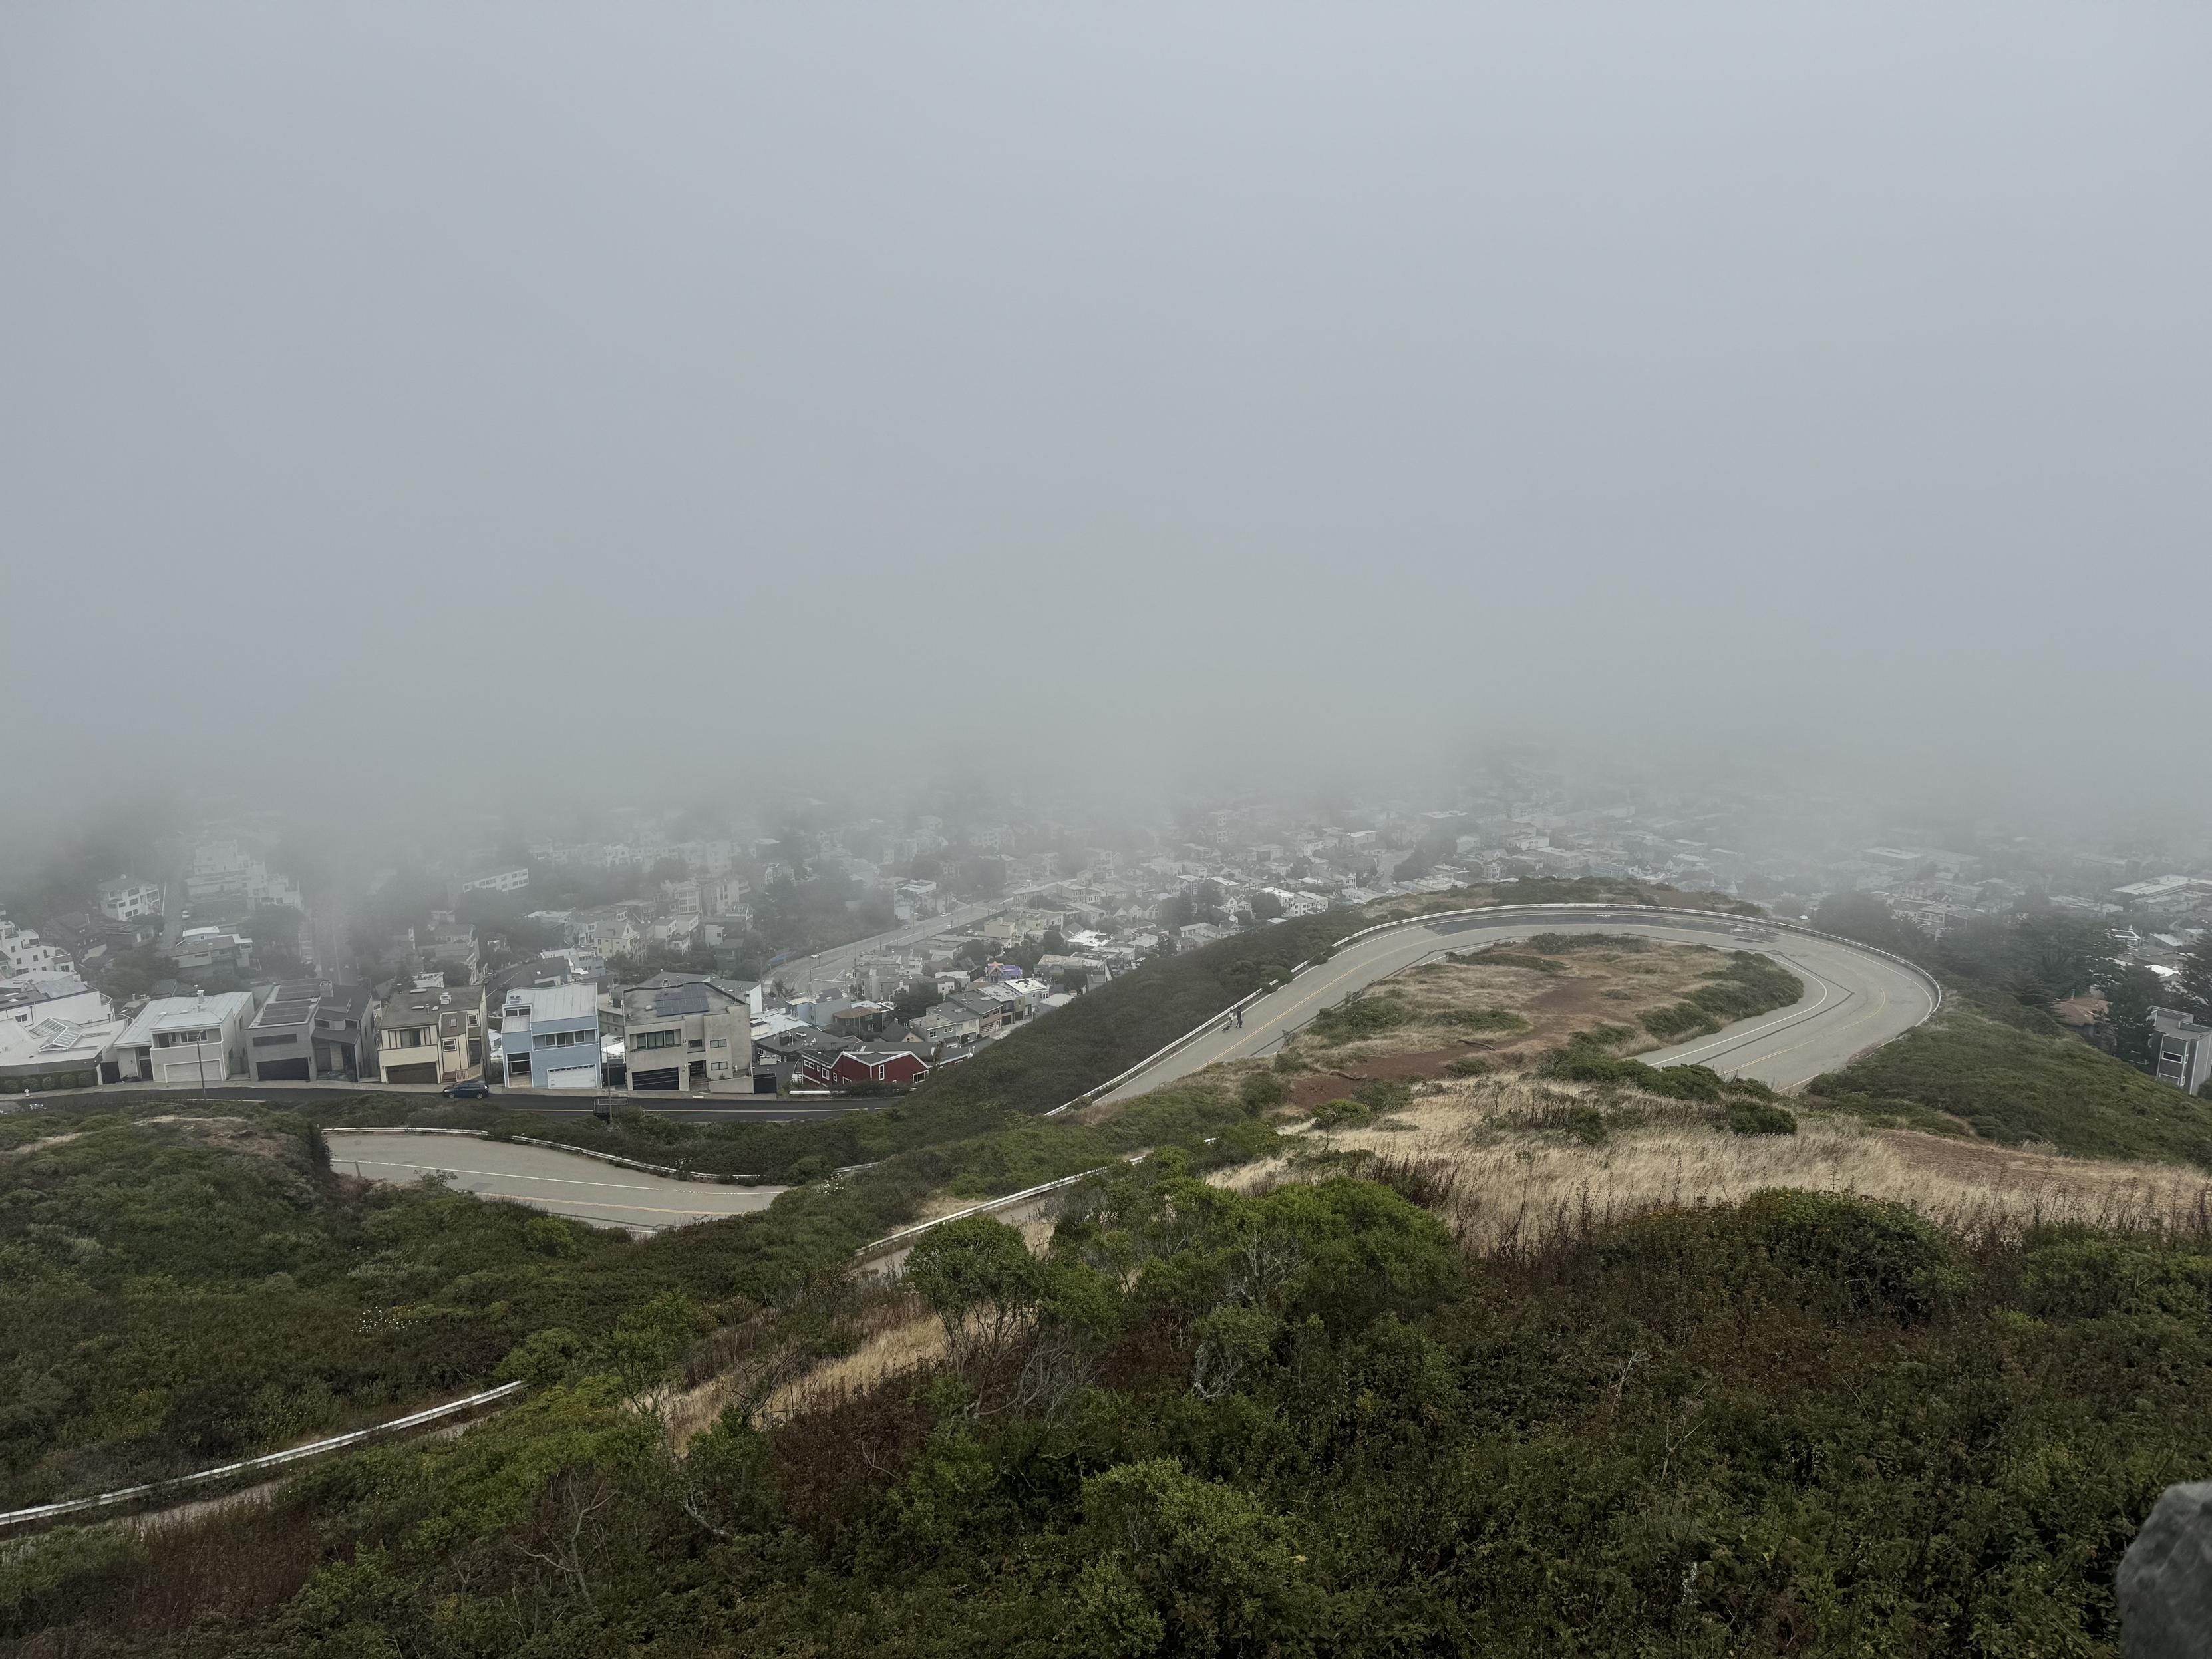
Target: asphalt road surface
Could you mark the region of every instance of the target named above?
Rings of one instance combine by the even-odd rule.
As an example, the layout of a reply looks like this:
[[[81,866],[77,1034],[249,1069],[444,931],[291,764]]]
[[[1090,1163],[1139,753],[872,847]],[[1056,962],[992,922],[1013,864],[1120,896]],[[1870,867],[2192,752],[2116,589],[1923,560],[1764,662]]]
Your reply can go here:
[[[1024,898],[1066,884],[1063,879],[1016,889],[1000,899],[967,905],[902,927],[805,957],[775,964],[764,971],[767,982],[789,985],[800,994],[834,990],[848,982],[854,964],[862,957],[955,932],[1015,907]]]
[[[551,1150],[453,1135],[331,1133],[328,1138],[333,1170],[373,1181],[409,1184],[439,1170],[452,1175],[455,1188],[489,1197],[512,1200],[554,1213],[643,1233],[764,1209],[784,1188],[678,1181]]]
[[[1465,951],[1545,932],[1635,933],[1662,940],[1760,951],[1793,969],[1808,988],[1797,1005],[1733,1024],[1717,1034],[1634,1056],[1650,1065],[1704,1064],[1723,1074],[1751,1077],[1787,1091],[1908,1030],[1932,1012],[1934,997],[1918,975],[1887,957],[1848,943],[1767,928],[1751,918],[1739,923],[1691,918],[1657,920],[1652,912],[1590,908],[1532,915],[1445,919],[1386,932],[1358,941],[1248,1008],[1243,1027],[1209,1032],[1101,1097],[1122,1102],[1219,1061],[1266,1055],[1321,1012],[1387,975],[1444,951]]]

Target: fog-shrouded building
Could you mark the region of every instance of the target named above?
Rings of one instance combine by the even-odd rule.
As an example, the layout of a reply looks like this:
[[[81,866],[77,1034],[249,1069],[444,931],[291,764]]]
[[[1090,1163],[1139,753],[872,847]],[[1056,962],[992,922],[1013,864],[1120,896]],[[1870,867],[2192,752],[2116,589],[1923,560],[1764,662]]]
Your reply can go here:
[[[162,914],[164,907],[164,891],[162,884],[125,875],[102,884],[99,890],[99,912],[109,921],[121,922]]]
[[[2191,1094],[2197,1093],[2212,1077],[2212,1025],[2199,1021],[2185,1012],[2154,1006],[2149,1011],[2152,1026],[2152,1051],[2156,1075]]]

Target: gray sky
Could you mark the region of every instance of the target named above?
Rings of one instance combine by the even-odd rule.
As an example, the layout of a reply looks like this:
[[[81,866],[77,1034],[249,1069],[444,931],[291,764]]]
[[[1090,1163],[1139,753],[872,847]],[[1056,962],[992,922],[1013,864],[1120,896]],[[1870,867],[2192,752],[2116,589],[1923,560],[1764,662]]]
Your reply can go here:
[[[2163,725],[2204,730],[2212,688],[2204,599],[2212,559],[2212,24],[2185,5],[1001,6],[117,5],[17,2],[0,11],[0,647],[15,714],[0,731],[5,794],[191,769],[441,790],[461,717],[518,702],[521,730],[483,742],[477,777],[559,777],[621,794],[686,754],[714,777],[807,764],[927,768],[1014,746],[1042,765],[1143,772],[1218,751],[1261,766],[1427,757],[1488,735],[1762,758],[2073,791],[2202,790],[2202,742],[2158,765]]]

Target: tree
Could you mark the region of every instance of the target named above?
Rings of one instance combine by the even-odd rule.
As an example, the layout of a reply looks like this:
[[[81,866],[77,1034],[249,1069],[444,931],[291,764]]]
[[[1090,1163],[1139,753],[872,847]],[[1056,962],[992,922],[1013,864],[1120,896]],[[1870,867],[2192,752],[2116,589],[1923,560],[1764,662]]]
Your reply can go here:
[[[2021,1001],[2039,1006],[2074,994],[2108,970],[2114,953],[2110,928],[2099,922],[2052,915],[2027,916],[2014,925],[2002,978]]]
[[[939,1000],[935,982],[928,980],[914,980],[902,984],[892,1001],[892,1011],[896,1018],[903,1022],[909,1022],[920,1017]]]
[[[908,1280],[942,1323],[952,1369],[965,1376],[1001,1354],[1034,1309],[1042,1288],[1042,1270],[1017,1229],[979,1215],[950,1222],[931,1230],[913,1249],[908,1260]]]
[[[1286,913],[1282,901],[1269,891],[1263,890],[1254,895],[1250,903],[1251,912],[1255,922],[1265,922],[1282,917]]]
[[[2179,975],[2169,986],[2170,992],[2190,1006],[2200,1019],[2212,1019],[2212,928],[2207,928],[2180,961]]]
[[[2160,979],[2149,968],[2137,964],[2120,969],[2110,977],[2105,991],[2108,1009],[2096,1032],[2102,1047],[2130,1065],[2148,1072],[2152,1066],[2152,1032],[2148,1010],[2161,1002],[2166,993]]]

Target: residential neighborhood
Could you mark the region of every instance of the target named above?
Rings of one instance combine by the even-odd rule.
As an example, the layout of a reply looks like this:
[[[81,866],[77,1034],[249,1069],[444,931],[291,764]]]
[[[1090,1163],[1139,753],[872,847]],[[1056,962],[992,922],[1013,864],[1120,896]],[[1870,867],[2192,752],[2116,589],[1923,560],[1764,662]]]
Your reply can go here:
[[[1010,799],[991,811],[836,813],[804,805],[720,819],[628,809],[603,817],[599,835],[518,834],[489,814],[421,839],[410,855],[319,888],[293,875],[279,823],[210,822],[147,859],[55,896],[34,915],[0,916],[0,1091],[79,1085],[365,1085],[433,1091],[469,1084],[527,1096],[863,1097],[902,1091],[1102,989],[1158,955],[1201,949],[1249,929],[1407,896],[1426,899],[1501,882],[1613,878],[1746,900],[1800,920],[1842,892],[1937,940],[2031,909],[2103,928],[2120,968],[2172,988],[2212,918],[2212,856],[2160,867],[2154,853],[2040,841],[1991,822],[1942,831],[1893,820],[1853,839],[1808,826],[1804,804],[1753,793],[1599,784],[1508,765],[1444,803],[1334,801],[1319,810],[1253,799],[1182,808],[1148,823],[1087,817]],[[2212,1062],[2196,1023],[2212,1014],[2169,991],[2155,1074],[2193,1090]],[[2087,1031],[2110,1016],[2100,985],[2068,986],[2057,1013]]]

